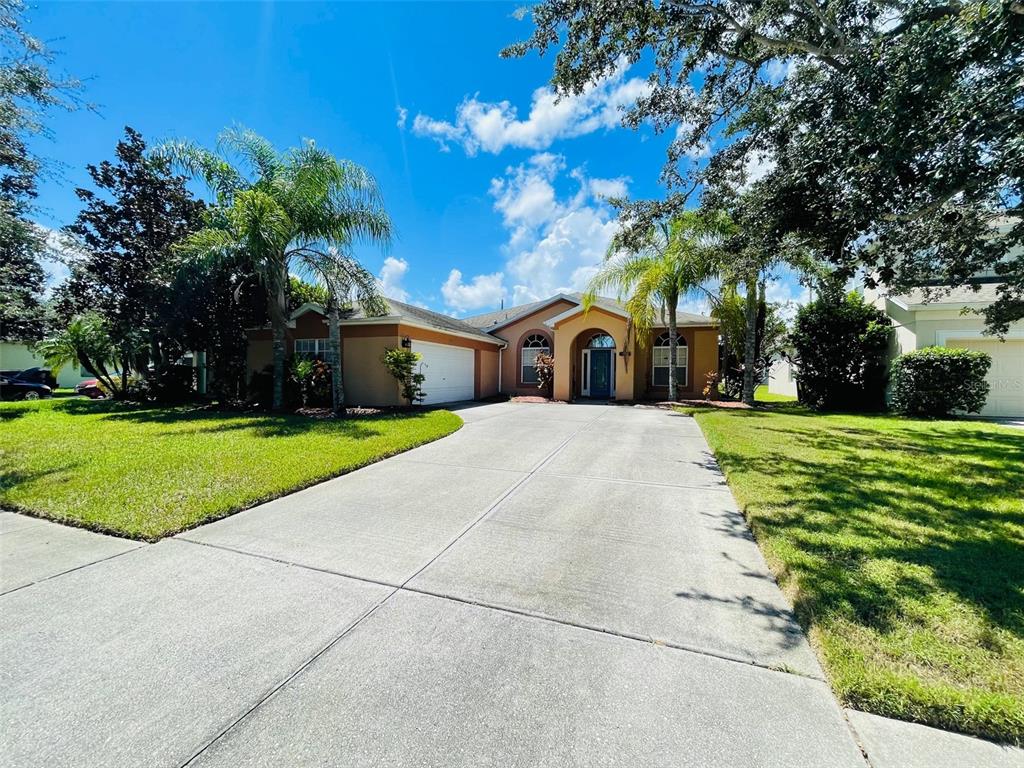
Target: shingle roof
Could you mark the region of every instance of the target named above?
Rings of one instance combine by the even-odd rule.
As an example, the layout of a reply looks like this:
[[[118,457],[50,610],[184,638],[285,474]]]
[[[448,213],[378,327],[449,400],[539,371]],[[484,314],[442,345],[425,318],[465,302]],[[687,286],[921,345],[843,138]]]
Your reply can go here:
[[[947,287],[939,286],[928,288],[915,288],[903,294],[891,296],[896,300],[907,305],[961,306],[967,304],[990,303],[996,301],[998,283],[981,283],[976,286],[977,290],[970,286],[960,286],[951,289]]]
[[[536,309],[550,303],[551,299],[543,300],[507,308],[466,318],[465,322],[479,329],[486,329],[493,326],[506,323],[519,316],[526,316]]]
[[[426,309],[387,298],[385,300],[389,307],[388,316],[404,318],[423,325],[443,331],[447,331],[477,336],[494,342],[494,337],[463,321],[449,316]],[[340,315],[342,320],[371,319],[358,307]]]
[[[507,324],[521,317],[525,317],[545,305],[552,303],[559,298],[565,298],[578,304],[582,302],[583,294],[578,292],[562,293],[544,300],[502,309],[497,311],[466,318],[465,322],[483,330],[488,330],[494,327]],[[677,315],[678,324],[711,324],[715,322],[709,317],[694,313],[679,311]],[[599,307],[603,307],[620,312],[626,311],[624,305],[615,299],[605,297],[597,297],[594,304]]]

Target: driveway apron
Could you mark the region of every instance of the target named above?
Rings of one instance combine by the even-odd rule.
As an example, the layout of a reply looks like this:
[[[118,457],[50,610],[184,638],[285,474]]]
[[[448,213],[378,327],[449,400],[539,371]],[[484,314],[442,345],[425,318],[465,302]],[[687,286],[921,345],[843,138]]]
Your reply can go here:
[[[452,436],[166,541],[101,559],[35,583],[11,576],[22,587],[0,597],[4,667],[0,699],[4,765],[391,766],[864,766],[863,758],[783,595],[774,582],[695,422],[687,417],[641,406],[504,404],[463,408],[464,427]]]

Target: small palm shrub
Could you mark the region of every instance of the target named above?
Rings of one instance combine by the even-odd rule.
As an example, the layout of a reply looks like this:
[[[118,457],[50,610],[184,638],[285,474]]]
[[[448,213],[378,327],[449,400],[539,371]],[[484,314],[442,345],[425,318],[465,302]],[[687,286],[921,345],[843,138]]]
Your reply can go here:
[[[911,415],[944,416],[956,411],[979,412],[985,404],[990,388],[985,377],[991,365],[991,358],[985,352],[932,346],[901,355],[891,364],[891,403],[895,410]]]

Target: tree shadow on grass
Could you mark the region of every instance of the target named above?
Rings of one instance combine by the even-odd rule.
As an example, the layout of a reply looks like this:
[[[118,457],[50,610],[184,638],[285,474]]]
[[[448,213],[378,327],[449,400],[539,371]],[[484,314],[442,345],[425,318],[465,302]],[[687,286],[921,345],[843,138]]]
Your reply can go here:
[[[68,413],[98,415],[105,420],[146,424],[163,424],[175,427],[188,426],[190,432],[213,433],[232,431],[250,431],[256,436],[266,438],[289,437],[306,434],[322,434],[354,439],[365,439],[385,435],[397,420],[419,420],[429,417],[429,411],[402,414],[383,414],[350,419],[316,419],[301,415],[252,412],[220,411],[190,406],[158,406],[104,401],[69,401],[59,406]],[[168,434],[176,433],[179,429],[169,430]]]
[[[798,578],[797,613],[805,625],[820,616],[841,616],[882,633],[894,630],[898,625],[926,620],[909,607],[908,600],[928,604],[938,586],[978,610],[991,624],[1024,638],[1024,439],[967,423],[960,426],[888,419],[880,430],[809,420],[806,429],[797,421],[764,420],[756,425],[764,437],[765,449],[754,454],[718,445],[717,458],[742,492],[744,475],[774,478],[766,498],[746,498],[757,537],[780,538],[797,549],[784,557],[785,575]],[[732,416],[758,419],[755,411]]]
[[[81,462],[69,462],[56,467],[45,469],[27,471],[6,469],[0,468],[0,494],[8,490],[27,483],[31,483],[53,475],[65,473],[78,467]]]

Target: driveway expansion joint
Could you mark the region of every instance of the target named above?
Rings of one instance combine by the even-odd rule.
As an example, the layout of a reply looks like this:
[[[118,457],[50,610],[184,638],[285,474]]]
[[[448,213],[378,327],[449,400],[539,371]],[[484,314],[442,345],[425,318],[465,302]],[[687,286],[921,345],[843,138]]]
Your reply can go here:
[[[803,673],[793,669],[787,669],[760,663],[752,659],[726,653],[713,651],[700,647],[628,632],[571,621],[540,612],[432,591],[428,589],[404,585],[397,590],[492,610],[499,612],[533,619],[545,622],[654,646],[756,668],[760,670],[796,677],[827,686],[826,680],[822,677]]]
[[[29,583],[20,585],[6,591],[0,592],[0,598],[10,595],[32,586],[50,581],[58,578],[122,556],[139,550],[150,545],[145,542],[137,542],[137,546],[101,558],[36,580]]]
[[[605,414],[602,410],[595,418],[584,422],[530,469],[527,473],[503,493],[472,521],[468,524],[425,564],[376,602],[348,625],[336,636],[273,687],[242,714],[227,725],[179,767],[184,768],[192,764],[229,732],[252,714],[324,654],[332,648],[389,601],[414,579],[424,571],[527,482],[583,430],[600,419]],[[199,543],[181,539],[187,543],[194,544]],[[249,553],[237,552],[244,555]]]

